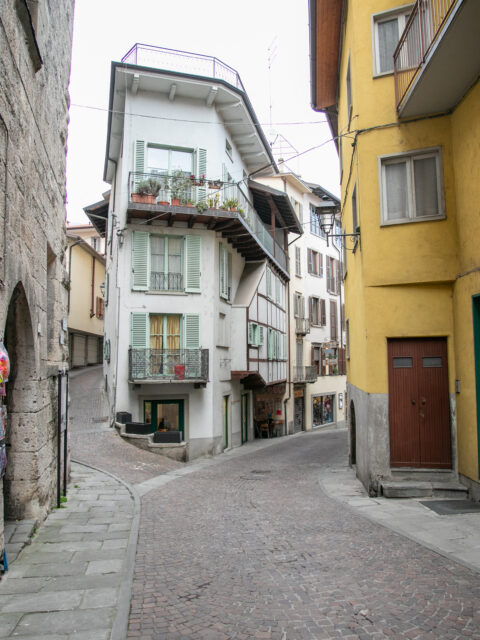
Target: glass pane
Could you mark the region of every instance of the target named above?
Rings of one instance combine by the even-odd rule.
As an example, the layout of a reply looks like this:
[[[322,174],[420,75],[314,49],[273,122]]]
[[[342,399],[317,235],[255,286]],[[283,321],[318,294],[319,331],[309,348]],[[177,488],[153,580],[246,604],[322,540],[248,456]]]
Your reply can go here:
[[[158,148],[148,147],[147,160],[147,172],[168,172],[168,149],[164,149]]]
[[[436,158],[434,157],[426,158],[414,159],[415,200],[416,208],[416,217],[429,216],[438,215],[439,211],[438,202],[437,181]]]
[[[193,166],[192,162],[193,156],[191,152],[186,152],[182,151],[172,150],[171,153],[171,162],[170,169],[171,171],[180,170],[185,172],[190,175],[192,172]]]
[[[398,27],[398,19],[394,18],[377,24],[378,34],[378,56],[379,68],[377,71],[380,73],[389,72],[393,71],[393,54],[398,43],[399,38]]]
[[[412,368],[413,364],[413,362],[412,357],[394,357],[393,360],[393,368]]]
[[[163,272],[164,270],[165,241],[164,237],[151,236],[151,268],[152,272]]]
[[[170,350],[176,350],[180,349],[180,315],[167,315],[167,341],[166,348]]]
[[[181,238],[169,238],[168,243],[168,270],[169,274],[180,274],[182,270],[181,269]]]
[[[160,315],[150,314],[150,349],[163,349],[163,332],[164,316]]]
[[[406,167],[406,162],[401,162],[384,165],[385,175],[386,207],[387,207],[386,216],[386,220],[392,220],[406,218],[408,217],[407,178]]]
[[[334,406],[334,394],[331,395],[317,396],[313,398],[313,425],[318,426],[334,422],[333,410]]]
[[[151,408],[152,410],[151,403],[152,402],[145,402],[144,405],[144,422],[150,424],[151,424],[152,417]]]
[[[440,357],[423,357],[422,359],[424,368],[441,368],[442,366],[442,358]]]
[[[156,429],[175,430],[179,430],[179,406],[176,402],[171,404],[157,404],[157,422]]]

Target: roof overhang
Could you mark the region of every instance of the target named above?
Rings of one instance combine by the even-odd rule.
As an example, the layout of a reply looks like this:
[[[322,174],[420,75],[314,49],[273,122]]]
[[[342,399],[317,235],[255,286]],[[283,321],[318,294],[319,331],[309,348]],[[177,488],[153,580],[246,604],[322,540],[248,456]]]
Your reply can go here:
[[[106,261],[104,255],[100,254],[89,244],[82,238],[75,234],[67,232],[67,239],[69,246],[77,246],[96,259],[103,265],[106,266]]]
[[[338,129],[337,108],[339,67],[342,17],[344,0],[309,0],[310,62],[311,90],[311,105],[314,110],[325,112],[334,138],[336,138]]]
[[[105,237],[108,216],[109,198],[102,199],[103,200],[88,206],[83,209],[95,229],[101,237]]]
[[[221,79],[116,62],[112,62],[110,87],[109,110],[104,178],[105,182],[112,183],[115,165],[120,156],[125,116],[125,104],[127,92],[147,91],[166,95],[172,100],[180,98],[203,101],[206,105],[216,109],[239,152],[250,174],[272,166],[273,171],[278,171],[273,155],[248,97],[244,91]]]
[[[248,186],[252,194],[254,206],[260,217],[265,224],[270,225],[271,221],[271,202],[273,202],[277,211],[277,216],[282,227],[287,228],[290,233],[303,234],[303,228],[297,217],[289,196],[283,191],[278,190],[266,185],[250,180],[249,179]]]

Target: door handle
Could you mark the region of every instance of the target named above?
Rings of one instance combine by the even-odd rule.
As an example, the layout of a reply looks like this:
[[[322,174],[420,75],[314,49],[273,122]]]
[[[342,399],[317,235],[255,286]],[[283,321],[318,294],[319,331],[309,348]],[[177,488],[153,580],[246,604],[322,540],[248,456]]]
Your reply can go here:
[[[414,405],[416,404],[416,401],[413,399],[411,399],[411,404]]]
[[[421,398],[421,404],[423,407],[426,403],[426,400],[423,396],[423,398]]]

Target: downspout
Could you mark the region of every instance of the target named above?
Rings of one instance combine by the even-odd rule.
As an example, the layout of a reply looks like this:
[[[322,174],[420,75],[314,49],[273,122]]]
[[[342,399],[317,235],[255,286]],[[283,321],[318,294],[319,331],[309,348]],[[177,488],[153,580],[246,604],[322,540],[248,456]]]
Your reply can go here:
[[[8,171],[8,161],[9,139],[9,132],[5,121],[0,114],[0,120],[2,123],[5,130],[6,137],[5,154],[5,173],[3,194],[4,198],[4,210],[3,233],[3,271],[2,278],[0,281],[0,287],[4,287],[6,278],[7,242],[6,236],[7,232],[8,214],[8,200],[7,193]]]
[[[94,317],[95,313],[94,308],[95,286],[95,265],[96,261],[95,256],[92,256],[92,265],[91,286],[91,303],[90,318]]]
[[[288,404],[291,399],[291,387],[292,383],[291,378],[291,341],[290,318],[290,278],[287,283],[287,315],[288,321],[287,325],[288,331],[288,355],[287,378],[287,386],[288,394],[284,401],[284,435],[288,435],[288,412],[287,408]]]
[[[84,240],[80,239],[70,245],[69,249],[68,270],[68,280],[69,288],[68,286],[67,307],[67,315],[70,311],[70,302],[71,280],[71,271],[72,251],[73,247],[83,242],[83,241]]]

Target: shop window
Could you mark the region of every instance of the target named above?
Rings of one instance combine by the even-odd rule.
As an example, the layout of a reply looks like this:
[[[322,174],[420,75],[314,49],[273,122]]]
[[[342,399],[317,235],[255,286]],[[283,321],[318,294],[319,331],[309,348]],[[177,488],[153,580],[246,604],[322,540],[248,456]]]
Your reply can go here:
[[[330,394],[326,395],[322,395],[313,397],[312,402],[312,415],[313,427],[318,427],[334,423],[335,421],[335,394]]]

